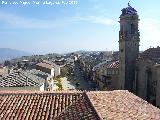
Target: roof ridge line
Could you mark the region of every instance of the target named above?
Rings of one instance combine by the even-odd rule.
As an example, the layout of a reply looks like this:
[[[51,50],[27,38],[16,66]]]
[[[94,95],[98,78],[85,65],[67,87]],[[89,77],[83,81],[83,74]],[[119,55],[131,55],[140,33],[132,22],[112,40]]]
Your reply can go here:
[[[94,106],[89,97],[87,94],[87,92],[83,92],[84,96],[89,102],[92,108],[95,112],[96,113],[98,118],[100,119],[98,120],[103,120],[102,116],[98,113],[98,111]]]
[[[59,113],[60,114],[56,116],[56,118],[60,116],[62,114],[67,110],[74,104],[83,97],[83,94],[81,92],[80,95],[78,99],[70,104],[70,105],[66,107],[63,111]]]

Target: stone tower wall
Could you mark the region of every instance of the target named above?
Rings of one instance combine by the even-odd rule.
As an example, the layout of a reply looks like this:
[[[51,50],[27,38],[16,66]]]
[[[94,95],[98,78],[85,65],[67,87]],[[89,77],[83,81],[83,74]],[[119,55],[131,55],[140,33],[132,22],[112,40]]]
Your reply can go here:
[[[120,17],[120,23],[119,40],[119,46],[120,58],[119,56],[120,64],[120,71],[119,80],[120,86],[119,84],[120,89],[126,89],[130,91],[132,91],[134,79],[135,79],[135,67],[136,59],[138,58],[139,52],[139,41],[140,41],[139,37],[139,33],[138,26],[139,18],[137,14],[127,14],[123,15],[123,13]]]

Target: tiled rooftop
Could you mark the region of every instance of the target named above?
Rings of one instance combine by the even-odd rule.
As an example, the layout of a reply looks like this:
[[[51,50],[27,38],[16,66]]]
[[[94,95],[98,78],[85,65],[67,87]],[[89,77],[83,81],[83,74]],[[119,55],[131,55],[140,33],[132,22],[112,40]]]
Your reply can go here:
[[[87,119],[89,120],[93,118],[96,120],[97,117],[95,112],[94,111],[90,106],[89,102],[85,99],[84,95],[80,92],[74,93],[76,92],[68,92],[64,93],[60,92],[54,93],[46,93],[48,92],[40,93],[41,92],[35,93],[6,93],[2,92],[0,95],[0,119],[9,120],[13,119],[16,120],[43,120],[50,120],[54,119],[59,120],[64,119],[66,120],[67,118],[72,120],[75,119],[75,120],[82,119]]]
[[[87,95],[84,93],[82,93],[82,95],[77,101],[72,103],[72,105],[71,105],[58,116],[57,115],[56,120],[100,120],[100,117],[99,116],[92,105],[88,99]]]
[[[108,91],[92,92],[88,92],[87,94],[93,105],[97,111],[103,119],[112,120],[160,120],[160,109],[157,108],[145,101],[131,93],[127,91],[121,90],[118,90],[114,91]]]
[[[108,66],[107,68],[119,68],[119,61],[115,61],[113,62],[109,65]]]
[[[44,83],[45,80],[44,80],[40,78],[23,71],[16,71],[18,72],[13,72],[9,74],[6,76],[0,78],[0,87],[9,87],[24,86],[39,86],[43,83]]]
[[[0,64],[0,68],[3,68],[5,66],[2,64]]]
[[[48,76],[49,78],[50,74],[43,72],[39,70],[33,69],[29,70],[26,70],[25,72],[34,76],[36,76],[42,79],[46,80]]]
[[[140,58],[143,59],[148,59],[152,60],[156,62],[159,62],[160,60],[160,47],[156,47],[158,48],[150,48],[146,50],[141,54],[140,53]]]
[[[50,64],[46,63],[41,63],[43,62],[36,64],[37,66],[45,68],[50,69],[54,68],[54,66]]]
[[[25,91],[13,92],[15,91],[8,92],[10,91],[0,91],[0,120],[57,120],[101,120],[99,119],[115,120],[160,120],[160,110],[143,100],[138,97],[127,91],[122,91],[116,90],[118,91],[94,91],[90,92],[72,91],[67,91],[53,92],[55,93],[49,92],[40,92],[32,91],[34,92]]]

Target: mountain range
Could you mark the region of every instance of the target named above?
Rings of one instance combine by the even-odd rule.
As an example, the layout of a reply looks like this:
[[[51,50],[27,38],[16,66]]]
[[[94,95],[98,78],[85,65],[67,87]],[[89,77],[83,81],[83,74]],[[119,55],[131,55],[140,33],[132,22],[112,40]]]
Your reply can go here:
[[[23,51],[14,49],[6,48],[0,48],[0,62],[2,62],[6,60],[10,60],[11,59],[23,56],[27,56],[31,55],[31,54]]]

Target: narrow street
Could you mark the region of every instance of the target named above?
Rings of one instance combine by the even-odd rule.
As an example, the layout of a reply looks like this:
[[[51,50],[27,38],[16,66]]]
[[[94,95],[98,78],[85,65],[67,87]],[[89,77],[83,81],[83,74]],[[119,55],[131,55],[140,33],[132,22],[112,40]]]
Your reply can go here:
[[[64,91],[65,90],[69,90],[68,89],[70,90],[73,89],[71,90],[75,89],[76,89],[76,88],[75,84],[71,81],[68,81],[66,77],[65,77],[63,78],[62,79],[62,83]]]
[[[87,80],[84,79],[83,72],[82,73],[78,65],[78,64],[75,63],[74,69],[74,73],[73,76],[72,76],[68,78],[67,77],[61,78],[62,80],[62,85],[64,90],[75,90],[73,89],[81,90],[85,90],[89,91],[90,89],[89,82],[88,84]],[[76,87],[76,83],[79,83],[78,87],[77,85]]]
[[[87,81],[87,80],[84,79],[83,75],[80,70],[78,65],[75,63],[74,73],[75,75],[75,77],[78,81],[79,79],[80,84],[79,88],[83,90],[90,90],[90,87]]]

